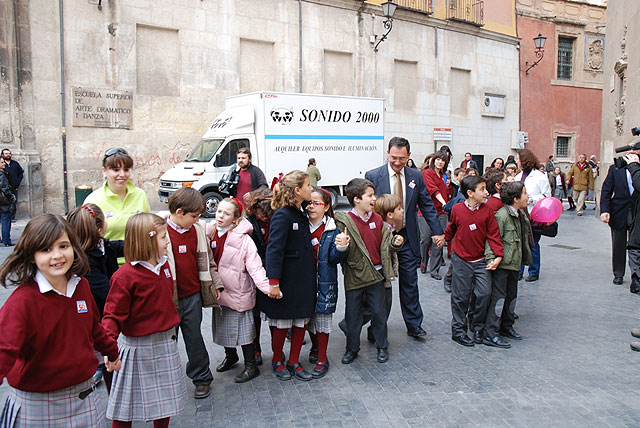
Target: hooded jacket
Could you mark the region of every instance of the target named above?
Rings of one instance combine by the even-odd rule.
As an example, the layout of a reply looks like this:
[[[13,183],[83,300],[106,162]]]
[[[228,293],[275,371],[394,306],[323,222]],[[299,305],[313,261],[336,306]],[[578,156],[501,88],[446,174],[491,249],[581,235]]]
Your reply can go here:
[[[256,286],[263,294],[268,294],[270,288],[268,279],[260,257],[251,236],[253,228],[250,222],[243,217],[237,226],[228,231],[222,255],[218,267],[218,273],[225,288],[218,300],[219,304],[239,312],[244,312],[254,308],[256,300]],[[207,227],[207,237],[211,234],[214,228],[210,223]]]
[[[316,308],[316,313],[328,314],[335,313],[338,295],[338,286],[337,265],[342,262],[347,254],[348,247],[341,251],[339,251],[335,243],[336,236],[340,233],[333,218],[327,217],[324,231],[320,239],[318,254],[318,284]]]

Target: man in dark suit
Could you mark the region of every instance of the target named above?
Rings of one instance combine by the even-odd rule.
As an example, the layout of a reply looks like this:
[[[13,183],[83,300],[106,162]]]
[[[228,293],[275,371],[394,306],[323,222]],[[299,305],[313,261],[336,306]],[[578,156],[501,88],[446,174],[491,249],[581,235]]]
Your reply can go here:
[[[417,338],[427,335],[421,326],[423,315],[419,299],[417,270],[420,262],[419,233],[416,206],[419,208],[432,231],[432,241],[439,247],[444,246],[444,232],[437,217],[437,213],[431,200],[426,191],[426,187],[421,174],[419,170],[406,167],[407,160],[411,157],[409,141],[404,138],[400,137],[393,137],[389,142],[387,154],[389,162],[380,167],[369,171],[365,174],[365,178],[369,180],[374,184],[376,197],[383,194],[391,194],[398,195],[403,201],[405,217],[403,226],[399,232],[404,238],[405,244],[398,253],[399,269],[399,283],[401,308],[408,335]]]
[[[478,166],[477,162],[472,159],[472,157],[471,153],[467,152],[466,154],[465,152],[465,159],[461,162],[460,167],[465,168],[463,169],[467,170],[471,168],[478,170]]]
[[[631,204],[633,195],[635,191],[632,184],[631,173],[625,168],[618,169],[613,164],[609,169],[602,186],[600,203],[601,213],[600,219],[611,227],[613,280],[613,284],[622,284],[625,271],[628,232],[631,226],[632,221]],[[640,292],[640,278],[632,276],[631,292]]]

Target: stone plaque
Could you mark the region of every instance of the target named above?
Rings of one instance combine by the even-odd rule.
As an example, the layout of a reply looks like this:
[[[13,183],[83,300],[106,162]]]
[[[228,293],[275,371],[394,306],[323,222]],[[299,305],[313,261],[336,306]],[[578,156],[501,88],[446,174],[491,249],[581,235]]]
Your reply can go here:
[[[121,91],[109,89],[96,89],[77,87],[73,87],[73,126],[80,127],[90,127],[113,128],[132,129],[133,123],[133,94],[128,91]]]

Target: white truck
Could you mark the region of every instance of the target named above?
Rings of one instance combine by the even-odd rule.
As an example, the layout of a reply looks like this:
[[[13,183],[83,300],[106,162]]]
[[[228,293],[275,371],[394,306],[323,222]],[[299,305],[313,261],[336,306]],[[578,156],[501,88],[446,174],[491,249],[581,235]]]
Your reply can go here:
[[[252,154],[252,163],[262,169],[269,185],[275,177],[295,169],[306,170],[309,158],[315,158],[322,177],[318,184],[330,192],[335,202],[343,192],[344,185],[353,177],[363,177],[366,171],[382,164],[384,160],[384,99],[290,93],[261,92],[228,97],[225,101],[225,110],[216,117],[198,143],[184,161],[174,166],[162,175],[158,193],[161,201],[166,203],[171,193],[182,187],[189,186],[201,192],[206,200],[206,217],[214,217],[217,205],[222,198],[218,190],[218,183],[236,161],[236,152],[243,147],[249,147]]]

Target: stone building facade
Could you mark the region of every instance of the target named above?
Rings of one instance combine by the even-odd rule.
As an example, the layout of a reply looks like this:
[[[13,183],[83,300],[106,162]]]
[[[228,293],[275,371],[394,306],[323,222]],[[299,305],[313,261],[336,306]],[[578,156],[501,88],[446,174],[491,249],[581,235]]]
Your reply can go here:
[[[518,35],[521,39],[520,76],[521,80],[521,129],[529,133],[529,147],[538,157],[541,162],[546,162],[549,155],[554,155],[557,163],[567,167],[576,160],[578,154],[584,153],[588,156],[599,153],[602,108],[603,62],[605,43],[606,0],[517,0]],[[547,37],[542,60],[527,72],[527,68],[537,59],[533,39],[540,34]]]
[[[515,1],[468,2],[484,6],[479,15],[477,9],[455,9],[468,0],[396,0],[402,7],[397,10],[390,35],[374,53],[373,45],[384,31],[379,1],[345,0],[186,0],[178,3],[166,0],[91,0],[65,1],[62,12],[51,0],[9,0],[0,4],[0,116],[2,142],[30,169],[19,209],[23,216],[44,211],[62,213],[65,209],[64,180],[68,181],[68,206],[74,206],[73,187],[80,184],[101,185],[101,160],[107,147],[125,147],[135,159],[132,181],[147,192],[152,208],[163,208],[157,196],[158,179],[164,171],[184,159],[214,117],[223,109],[225,97],[258,90],[335,94],[386,98],[385,138],[400,134],[410,139],[417,163],[440,144],[450,144],[457,164],[467,150],[480,156],[486,167],[493,157],[513,153],[511,147],[519,116],[518,39],[516,35]],[[63,137],[66,141],[66,175],[63,165]],[[452,130],[438,133],[436,127]]]
[[[614,153],[614,148],[640,141],[640,137],[632,136],[630,129],[640,126],[640,9],[634,0],[615,0],[608,3],[607,10],[607,48],[605,52],[603,67],[604,73],[604,79],[602,125],[602,136],[601,155],[604,171],[611,165],[615,156],[621,156]]]

